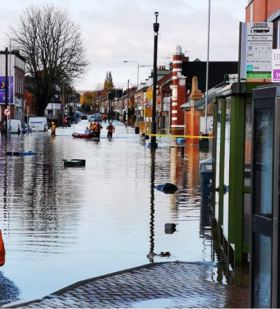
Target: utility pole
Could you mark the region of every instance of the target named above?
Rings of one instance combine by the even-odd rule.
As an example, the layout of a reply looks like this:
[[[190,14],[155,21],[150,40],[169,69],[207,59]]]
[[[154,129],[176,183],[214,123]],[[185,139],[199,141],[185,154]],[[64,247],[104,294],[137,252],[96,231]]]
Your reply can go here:
[[[129,80],[128,78],[127,91],[127,107],[126,122],[126,127],[128,124],[128,117],[129,103]]]
[[[153,24],[154,36],[154,47],[153,68],[153,90],[152,111],[152,128],[151,132],[152,134],[151,138],[150,147],[152,149],[156,149],[158,146],[156,140],[156,136],[155,136],[157,131],[156,124],[156,96],[157,76],[157,57],[158,37],[159,25],[158,21],[158,17],[159,13],[155,11],[155,23]]]

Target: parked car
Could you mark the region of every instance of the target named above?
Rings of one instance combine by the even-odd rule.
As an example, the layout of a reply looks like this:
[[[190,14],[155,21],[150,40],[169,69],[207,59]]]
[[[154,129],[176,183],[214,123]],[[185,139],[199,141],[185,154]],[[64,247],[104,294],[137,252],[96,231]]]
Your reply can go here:
[[[98,113],[88,116],[88,120],[89,122],[93,122],[97,121],[102,122],[102,115],[99,113]]]
[[[85,120],[88,119],[87,115],[83,114],[81,116],[81,120]]]
[[[35,131],[40,131],[47,132],[48,130],[48,128],[47,117],[29,117],[29,127],[32,132]]]

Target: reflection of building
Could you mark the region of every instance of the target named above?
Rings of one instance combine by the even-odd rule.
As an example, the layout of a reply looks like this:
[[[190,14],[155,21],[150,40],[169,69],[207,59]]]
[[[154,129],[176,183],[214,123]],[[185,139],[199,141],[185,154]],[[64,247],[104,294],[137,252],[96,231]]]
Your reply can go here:
[[[4,118],[3,113],[5,102],[5,87],[6,65],[6,58],[7,60],[7,65],[9,80],[8,102],[11,108],[11,118],[14,118],[22,120],[23,118],[23,105],[24,101],[23,99],[25,76],[25,58],[16,51],[8,52],[7,59],[5,52],[1,51],[0,54],[0,106],[1,110],[0,117],[1,122]]]
[[[185,148],[185,153],[188,159],[187,163],[188,163],[187,169],[188,171],[187,176],[188,174],[188,180],[189,192],[193,195],[197,194],[196,191],[199,184],[199,164],[200,156],[199,149],[197,146],[187,145],[186,150]]]

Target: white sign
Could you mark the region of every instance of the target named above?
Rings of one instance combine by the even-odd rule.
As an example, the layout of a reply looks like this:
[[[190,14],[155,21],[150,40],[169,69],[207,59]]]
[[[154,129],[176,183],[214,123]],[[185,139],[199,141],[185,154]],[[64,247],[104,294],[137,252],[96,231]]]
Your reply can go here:
[[[273,23],[269,22],[260,22],[258,23],[250,22],[248,23],[242,23],[241,53],[240,65],[241,65],[240,72],[241,70],[241,78],[271,78],[272,54],[273,32]]]
[[[280,49],[273,49],[272,52],[272,82],[279,83],[280,81]]]

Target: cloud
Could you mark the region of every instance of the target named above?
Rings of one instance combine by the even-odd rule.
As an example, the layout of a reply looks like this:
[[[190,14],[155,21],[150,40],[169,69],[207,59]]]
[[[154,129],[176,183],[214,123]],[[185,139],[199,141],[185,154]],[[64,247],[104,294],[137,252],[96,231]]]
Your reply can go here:
[[[67,10],[70,18],[80,26],[85,49],[90,64],[87,74],[75,84],[81,89],[90,89],[103,82],[107,71],[111,71],[116,84],[125,85],[130,78],[132,83],[136,83],[136,64],[130,63],[124,64],[122,60],[137,60],[141,64],[152,64],[153,58],[153,24],[155,20],[154,12],[158,10],[160,27],[158,45],[158,64],[167,63],[177,45],[181,45],[191,60],[198,58],[206,60],[208,1],[178,0],[96,0],[92,1],[84,0],[53,0],[50,4]],[[247,0],[224,1],[220,0],[211,0],[211,29],[210,60],[237,60],[238,48],[238,22],[244,19],[244,10]],[[8,25],[14,24],[21,12],[26,6],[26,1],[14,0],[12,6],[6,6],[2,8],[2,19],[0,23],[1,28],[6,30]],[[140,68],[140,79],[144,80],[149,73],[150,68]],[[33,1],[34,5],[42,5],[50,2],[42,0]],[[32,1],[28,1],[28,6]]]

